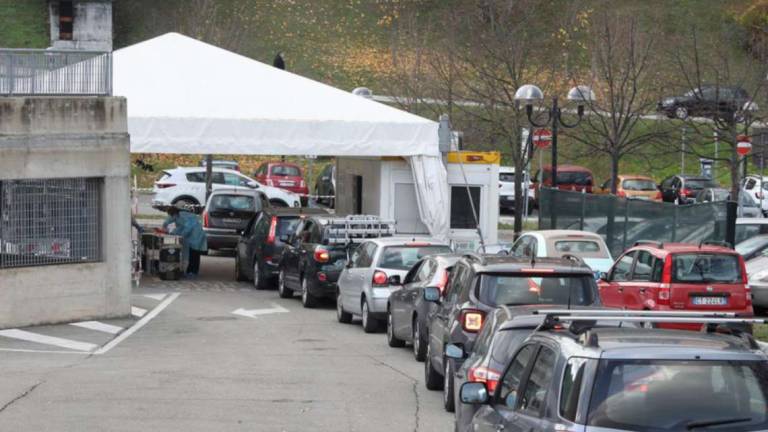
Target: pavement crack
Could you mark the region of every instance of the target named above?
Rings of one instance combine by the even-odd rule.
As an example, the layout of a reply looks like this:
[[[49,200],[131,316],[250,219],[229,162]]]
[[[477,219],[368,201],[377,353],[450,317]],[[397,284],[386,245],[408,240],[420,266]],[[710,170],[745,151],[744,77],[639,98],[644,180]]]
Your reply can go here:
[[[26,397],[30,394],[40,385],[44,383],[44,381],[40,381],[26,389],[26,390],[8,402],[0,408],[0,413],[1,413],[14,404],[20,400]]]
[[[419,381],[415,379],[406,373],[387,363],[379,359],[369,355],[367,357],[371,359],[375,362],[381,365],[386,367],[409,380],[412,385],[412,390],[415,400],[414,425],[413,432],[418,432],[420,428],[420,399],[418,391],[418,387]]]

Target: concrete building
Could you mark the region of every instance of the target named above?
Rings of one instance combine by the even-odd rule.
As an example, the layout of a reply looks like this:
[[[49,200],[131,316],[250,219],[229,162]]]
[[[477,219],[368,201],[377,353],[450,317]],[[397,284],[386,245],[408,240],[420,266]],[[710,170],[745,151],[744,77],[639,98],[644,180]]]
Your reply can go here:
[[[127,132],[126,100],[117,96],[69,96],[59,97],[35,96],[0,97],[0,328],[126,316],[130,314],[130,261],[131,257],[129,180],[130,172],[129,136]]]
[[[57,49],[70,49],[96,51],[112,51],[113,30],[112,19],[112,0],[49,0],[49,19],[50,25],[51,47]]]

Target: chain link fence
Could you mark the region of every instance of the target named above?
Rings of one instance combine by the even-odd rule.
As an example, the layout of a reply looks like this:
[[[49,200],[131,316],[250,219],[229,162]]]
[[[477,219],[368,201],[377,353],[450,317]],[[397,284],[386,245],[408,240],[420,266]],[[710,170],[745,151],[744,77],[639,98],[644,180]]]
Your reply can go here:
[[[101,257],[101,179],[89,178],[69,179],[17,180],[0,180],[0,269],[6,268],[100,261]]]
[[[606,242],[611,253],[615,257],[639,240],[650,240],[668,242],[698,243],[705,240],[712,241],[726,241],[727,211],[726,202],[718,202],[680,206],[669,203],[664,203],[635,199],[625,199],[610,195],[600,195],[566,191],[556,189],[542,188],[540,194],[539,229],[565,229],[582,230],[600,234]]]
[[[108,52],[73,51],[59,50],[6,49],[0,49],[0,95],[8,96],[21,95],[112,95],[112,55]]]

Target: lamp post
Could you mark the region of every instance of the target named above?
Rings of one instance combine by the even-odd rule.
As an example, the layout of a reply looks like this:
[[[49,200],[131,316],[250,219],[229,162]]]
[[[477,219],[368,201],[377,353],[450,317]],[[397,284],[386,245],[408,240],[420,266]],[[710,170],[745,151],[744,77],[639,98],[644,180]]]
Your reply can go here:
[[[521,86],[515,93],[514,98],[515,102],[525,103],[527,119],[533,127],[551,127],[552,132],[551,149],[551,177],[553,187],[557,188],[557,157],[558,131],[560,127],[567,128],[574,128],[580,123],[584,115],[584,107],[586,102],[590,102],[595,100],[595,95],[590,87],[581,85],[571,88],[567,95],[567,100],[573,102],[577,102],[577,120],[573,123],[568,123],[563,120],[562,115],[562,110],[559,105],[558,96],[552,97],[552,105],[548,110],[547,120],[543,122],[536,122],[533,117],[534,104],[539,103],[544,99],[543,93],[539,87],[529,84]],[[551,211],[551,228],[556,228],[556,220],[554,216],[554,209],[552,206]]]

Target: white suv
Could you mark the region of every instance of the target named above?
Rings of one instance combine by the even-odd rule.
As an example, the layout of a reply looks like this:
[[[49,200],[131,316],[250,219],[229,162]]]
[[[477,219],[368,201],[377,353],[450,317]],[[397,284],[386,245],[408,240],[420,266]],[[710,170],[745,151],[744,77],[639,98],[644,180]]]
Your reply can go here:
[[[768,177],[761,178],[760,176],[750,175],[743,179],[741,182],[742,191],[748,193],[758,205],[763,204],[761,209],[764,214],[768,214]]]
[[[503,167],[499,167],[499,202],[500,210],[514,211],[515,203],[515,193],[514,189],[515,169],[512,167]],[[525,186],[532,184],[527,171],[524,171],[525,176],[522,180],[522,187],[523,191],[527,191],[528,197],[528,213],[530,213],[533,208],[535,195],[533,189]]]
[[[154,191],[153,206],[172,205],[179,203],[191,205],[202,205],[205,201],[206,190],[205,192],[206,169],[202,166],[192,168],[177,168],[163,171],[161,177],[154,183]],[[300,207],[300,197],[293,193],[277,188],[264,185],[236,171],[213,167],[213,190],[225,189],[246,191],[257,189],[265,194],[273,206],[280,207]]]

